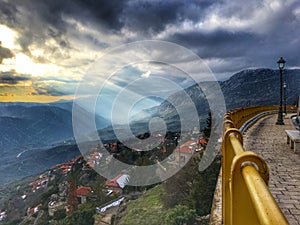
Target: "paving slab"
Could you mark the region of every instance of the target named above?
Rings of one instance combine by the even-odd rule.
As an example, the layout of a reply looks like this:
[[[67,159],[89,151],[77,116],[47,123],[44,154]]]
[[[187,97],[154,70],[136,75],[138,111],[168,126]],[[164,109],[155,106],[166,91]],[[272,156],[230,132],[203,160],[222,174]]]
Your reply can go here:
[[[284,121],[285,125],[275,125],[277,120],[277,115],[274,114],[263,118],[256,122],[244,135],[244,146],[246,150],[255,152],[262,156],[266,161],[270,169],[270,180],[269,187],[271,192],[291,225],[300,225],[300,154],[293,151],[287,143],[285,130],[290,130],[295,129],[290,118],[285,118]]]

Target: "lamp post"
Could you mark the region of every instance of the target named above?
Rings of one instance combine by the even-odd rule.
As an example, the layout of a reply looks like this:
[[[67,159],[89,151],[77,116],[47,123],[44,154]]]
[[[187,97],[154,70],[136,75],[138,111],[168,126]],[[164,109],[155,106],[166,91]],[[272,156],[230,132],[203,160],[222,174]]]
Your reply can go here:
[[[282,89],[283,85],[282,84],[282,74],[285,63],[285,60],[281,57],[277,62],[279,67],[280,77],[280,102],[278,114],[278,118],[276,124],[277,125],[284,125],[283,119],[282,102]]]
[[[283,86],[284,90],[283,88],[284,93],[283,91],[284,95],[284,114],[286,115],[287,114],[286,105],[287,105],[286,98],[286,90],[287,86],[286,82],[284,82]]]

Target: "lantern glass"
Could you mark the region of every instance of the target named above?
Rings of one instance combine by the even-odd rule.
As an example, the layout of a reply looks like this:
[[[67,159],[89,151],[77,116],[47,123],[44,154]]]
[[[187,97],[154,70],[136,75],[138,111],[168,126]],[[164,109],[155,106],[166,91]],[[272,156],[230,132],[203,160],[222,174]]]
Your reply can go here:
[[[277,64],[278,62],[279,69],[283,70],[281,69],[283,69],[285,64],[285,61],[282,56],[278,61]]]

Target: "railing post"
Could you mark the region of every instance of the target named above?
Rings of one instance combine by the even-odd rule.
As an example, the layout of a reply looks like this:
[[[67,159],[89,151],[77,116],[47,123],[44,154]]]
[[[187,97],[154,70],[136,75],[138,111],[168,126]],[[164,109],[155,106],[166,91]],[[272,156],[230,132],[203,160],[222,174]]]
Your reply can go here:
[[[243,167],[252,167],[254,168],[258,178],[267,185],[269,178],[269,170],[264,160],[256,154],[252,152],[243,152],[243,153],[234,157],[232,164],[231,171],[231,175],[230,190],[233,190],[230,194],[231,216],[231,222],[228,224],[239,224],[248,225],[261,224],[255,206],[256,202],[252,202],[251,196],[249,192],[264,191],[262,190],[256,190],[248,187],[246,184],[242,175],[242,171]],[[255,174],[247,174],[247,176],[252,176]],[[258,170],[255,169],[256,166]]]
[[[223,157],[222,162],[222,194],[222,209],[223,223],[226,224],[230,224],[230,207],[231,209],[230,202],[230,183],[230,174],[231,166],[233,159],[235,155],[235,152],[231,143],[230,139],[230,135],[235,135],[235,137],[241,142],[239,143],[243,143],[242,136],[242,135],[239,130],[238,130],[234,128],[231,128],[226,130],[223,137],[222,148],[222,153]]]
[[[224,225],[287,225],[288,223],[285,217],[268,188],[269,170],[266,163],[263,158],[252,152],[245,152],[243,145],[243,137],[238,129],[248,120],[253,117],[262,112],[276,109],[276,106],[266,106],[264,107],[252,107],[234,110],[225,114],[223,123],[222,160],[222,219]]]

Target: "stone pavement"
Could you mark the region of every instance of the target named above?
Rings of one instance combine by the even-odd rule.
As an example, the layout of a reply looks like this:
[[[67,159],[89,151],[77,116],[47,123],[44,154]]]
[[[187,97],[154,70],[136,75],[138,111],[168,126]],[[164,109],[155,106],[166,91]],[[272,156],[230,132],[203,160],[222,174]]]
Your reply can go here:
[[[251,127],[244,135],[244,146],[245,150],[255,152],[262,156],[266,161],[270,169],[270,180],[269,187],[271,192],[291,225],[300,225],[300,154],[294,152],[286,142],[286,137],[285,130],[290,129],[295,129],[290,118],[284,118],[285,125],[275,125],[277,118],[277,114],[262,118]]]

